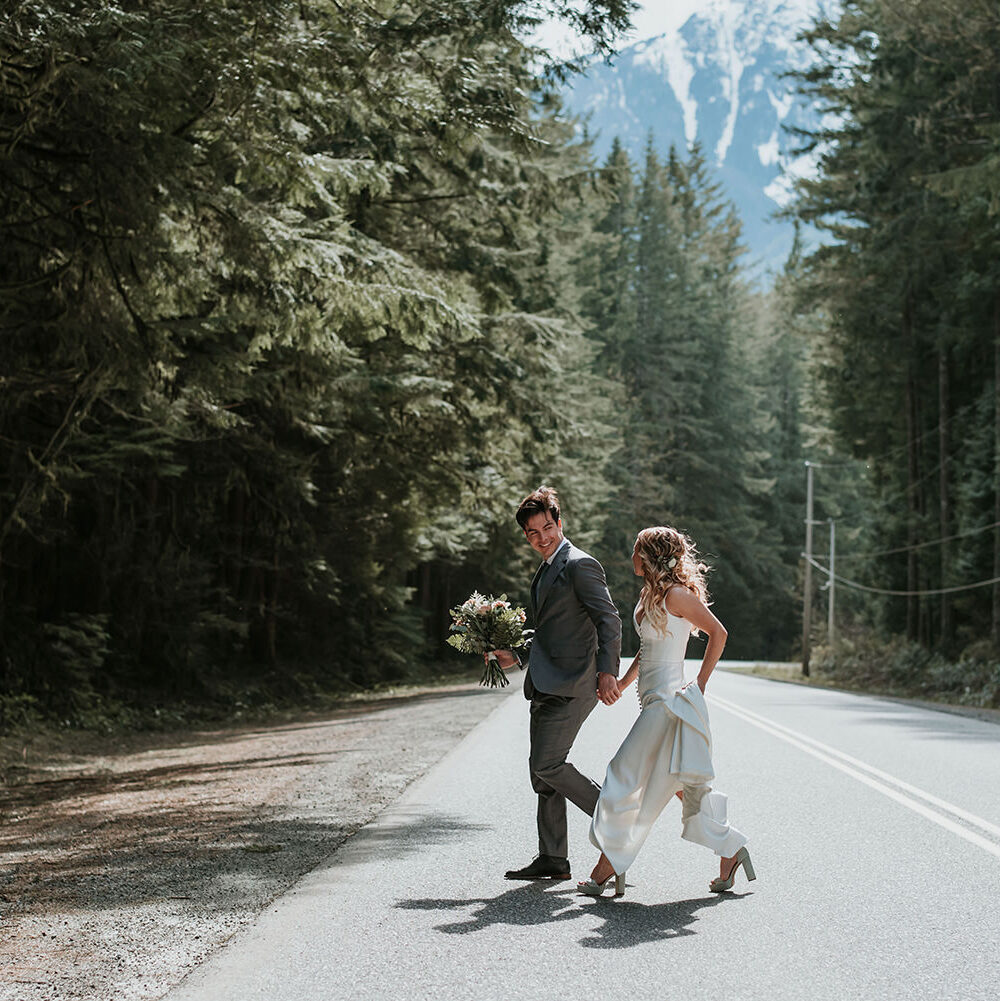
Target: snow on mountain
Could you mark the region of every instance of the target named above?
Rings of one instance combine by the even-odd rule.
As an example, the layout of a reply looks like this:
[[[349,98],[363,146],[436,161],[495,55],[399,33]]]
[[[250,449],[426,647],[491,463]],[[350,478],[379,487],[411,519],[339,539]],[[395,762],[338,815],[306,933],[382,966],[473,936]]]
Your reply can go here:
[[[744,237],[752,255],[770,269],[780,268],[792,243],[792,225],[769,217],[789,200],[791,177],[811,169],[809,161],[793,157],[794,140],[783,127],[815,127],[819,116],[795,92],[795,82],[782,78],[782,73],[808,65],[810,50],[795,37],[820,14],[820,0],[706,0],[678,27],[625,47],[611,65],[596,61],[585,75],[575,80],[565,96],[569,110],[584,118],[598,156],[603,158],[616,135],[639,162],[651,131],[657,148],[665,152],[672,144],[684,150],[697,140],[744,220]]]

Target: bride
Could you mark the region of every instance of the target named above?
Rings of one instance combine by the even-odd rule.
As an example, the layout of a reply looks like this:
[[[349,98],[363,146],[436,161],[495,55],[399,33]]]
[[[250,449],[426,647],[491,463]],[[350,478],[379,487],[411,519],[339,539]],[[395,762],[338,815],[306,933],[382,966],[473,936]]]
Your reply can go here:
[[[711,736],[703,692],[726,643],[727,631],[708,607],[705,577],[708,568],[699,561],[691,540],[671,527],[650,527],[639,532],[633,551],[633,569],[645,581],[633,617],[640,640],[640,651],[619,684],[621,691],[637,678],[641,712],[610,764],[592,820],[590,839],[602,852],[589,880],[577,884],[581,893],[599,897],[614,880],[615,896],[624,896],[625,872],[638,853],[653,823],[674,794],[682,799],[682,837],[712,849],[720,858],[720,876],[709,884],[714,893],[730,889],[740,865],[749,880],[756,879],[743,834],[727,824],[725,796],[707,785],[714,777],[711,759]],[[683,662],[689,634],[701,630],[709,639],[696,683],[684,685]]]

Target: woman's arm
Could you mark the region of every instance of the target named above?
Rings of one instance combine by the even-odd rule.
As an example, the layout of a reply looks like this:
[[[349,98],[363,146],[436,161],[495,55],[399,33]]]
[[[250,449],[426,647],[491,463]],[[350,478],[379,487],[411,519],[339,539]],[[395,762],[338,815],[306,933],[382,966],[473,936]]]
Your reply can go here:
[[[618,682],[618,686],[619,692],[624,691],[638,676],[640,660],[640,655],[638,654],[634,657],[630,666],[624,675]]]
[[[708,680],[716,666],[725,646],[728,634],[726,629],[701,599],[685,587],[675,586],[670,591],[666,599],[667,610],[688,620],[694,626],[707,635],[708,641],[697,681],[699,687],[704,694]]]

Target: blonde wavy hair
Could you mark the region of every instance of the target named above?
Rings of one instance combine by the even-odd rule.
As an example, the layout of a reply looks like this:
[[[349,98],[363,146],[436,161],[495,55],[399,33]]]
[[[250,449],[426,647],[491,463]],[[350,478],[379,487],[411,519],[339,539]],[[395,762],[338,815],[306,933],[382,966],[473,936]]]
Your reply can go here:
[[[668,633],[666,599],[671,587],[683,586],[708,605],[708,593],[705,579],[710,568],[700,560],[692,540],[682,532],[668,526],[654,526],[639,531],[636,541],[644,582],[639,601],[645,617],[661,635]]]

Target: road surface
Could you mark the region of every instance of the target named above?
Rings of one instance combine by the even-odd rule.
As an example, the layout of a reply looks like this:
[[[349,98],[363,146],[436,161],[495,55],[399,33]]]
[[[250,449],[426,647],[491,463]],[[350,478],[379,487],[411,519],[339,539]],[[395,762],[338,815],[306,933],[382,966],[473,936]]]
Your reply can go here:
[[[535,854],[534,799],[527,777],[528,707],[517,691],[378,819],[347,842],[326,866],[312,873],[168,996],[169,1001],[334,1001],[338,999],[533,1001],[540,998],[737,999],[994,999],[1000,992],[1000,727],[992,723],[870,697],[804,687],[719,671],[709,685],[718,789],[729,793],[731,821],[746,833],[758,879],[749,885],[740,873],[733,893],[714,895],[706,888],[718,862],[706,849],[680,841],[680,803],[669,805],[628,875],[627,896],[622,900],[582,898],[570,882],[515,883],[502,879],[504,870],[527,863]],[[571,760],[600,781],[607,762],[638,712],[633,686],[614,708],[597,707],[579,735]],[[587,818],[570,806],[571,859],[575,879],[587,876],[597,854],[587,841]]]

